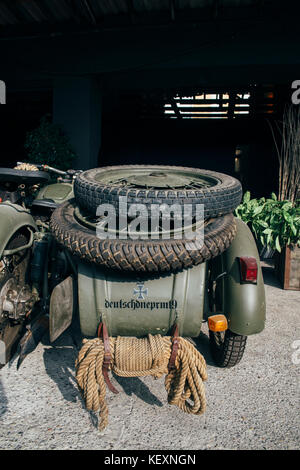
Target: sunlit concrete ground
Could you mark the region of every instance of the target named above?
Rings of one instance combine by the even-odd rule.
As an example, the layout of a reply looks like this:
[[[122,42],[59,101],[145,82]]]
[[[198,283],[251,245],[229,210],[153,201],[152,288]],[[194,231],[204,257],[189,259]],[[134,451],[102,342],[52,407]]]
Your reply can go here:
[[[249,337],[244,357],[241,363],[229,370],[217,368],[212,361],[208,345],[207,329],[203,330],[197,345],[207,361],[208,379],[206,383],[207,409],[205,414],[199,417],[186,414],[167,403],[163,379],[155,381],[151,377],[126,379],[115,377],[114,382],[121,392],[117,395],[107,394],[109,410],[109,425],[101,434],[97,429],[97,413],[86,412],[74,379],[74,362],[77,354],[76,337],[68,331],[52,345],[44,341],[24,362],[17,373],[15,359],[0,371],[0,449],[148,449],[159,450],[182,449],[186,450],[201,449],[299,449],[299,401],[300,389],[298,356],[293,344],[295,340],[300,340],[299,320],[300,316],[300,292],[280,290],[271,269],[266,267],[264,273],[267,302],[267,319],[266,328],[261,334]]]

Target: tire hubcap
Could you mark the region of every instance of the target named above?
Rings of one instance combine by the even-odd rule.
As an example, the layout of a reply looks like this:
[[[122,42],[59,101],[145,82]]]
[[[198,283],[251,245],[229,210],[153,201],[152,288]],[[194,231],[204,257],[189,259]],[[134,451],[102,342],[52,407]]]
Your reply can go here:
[[[151,168],[150,169],[142,168],[140,170],[134,169],[130,172],[127,170],[122,170],[107,172],[107,174],[99,175],[96,178],[97,181],[108,184],[121,186],[129,188],[164,189],[188,189],[193,190],[213,186],[217,183],[216,179],[205,175],[196,175],[189,171],[177,170],[167,170]]]

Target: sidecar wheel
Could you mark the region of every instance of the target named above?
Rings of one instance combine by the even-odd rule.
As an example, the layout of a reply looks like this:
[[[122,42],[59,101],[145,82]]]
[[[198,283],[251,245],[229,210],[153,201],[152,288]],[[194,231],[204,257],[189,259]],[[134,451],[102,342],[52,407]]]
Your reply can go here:
[[[234,366],[239,363],[243,356],[245,349],[247,338],[247,336],[241,335],[236,334],[229,330],[224,331],[226,332],[215,332],[209,331],[209,336],[211,352],[214,360],[216,364],[220,367],[229,368]]]

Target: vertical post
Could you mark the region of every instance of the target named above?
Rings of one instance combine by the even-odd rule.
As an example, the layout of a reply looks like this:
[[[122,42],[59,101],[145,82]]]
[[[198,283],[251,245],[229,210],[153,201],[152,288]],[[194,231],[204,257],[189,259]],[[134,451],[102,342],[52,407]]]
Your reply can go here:
[[[54,80],[53,105],[53,121],[60,125],[69,138],[72,145],[78,157],[72,166],[76,169],[88,169],[98,166],[98,156],[101,144],[101,121],[102,99],[100,86],[96,79],[92,78],[70,77],[68,78],[59,78]]]
[[[0,104],[6,104],[6,86],[4,81],[0,80]]]

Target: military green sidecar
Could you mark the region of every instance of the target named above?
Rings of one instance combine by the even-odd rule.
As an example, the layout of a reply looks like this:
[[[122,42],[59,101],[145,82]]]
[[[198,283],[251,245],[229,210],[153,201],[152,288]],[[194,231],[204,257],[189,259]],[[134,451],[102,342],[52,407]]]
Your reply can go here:
[[[71,170],[63,172],[41,164],[29,169],[25,165],[12,169],[0,169],[0,365],[5,365],[19,347],[19,366],[28,353],[34,349],[47,330],[53,343],[67,328],[78,322],[82,336],[90,338],[97,336],[99,323],[105,323],[109,336],[130,336],[141,337],[151,334],[169,335],[176,324],[181,337],[199,337],[203,322],[208,322],[211,351],[216,364],[222,367],[232,367],[240,361],[244,352],[247,336],[261,332],[265,323],[265,296],[260,261],[255,241],[248,227],[232,213],[240,202],[242,194],[240,182],[230,176],[206,170],[178,167],[154,166],[130,166],[101,168],[79,172]],[[201,241],[193,245],[189,237],[178,229],[178,214],[184,206],[188,209],[190,233],[203,235]],[[113,226],[104,225],[109,212],[115,216]],[[125,215],[135,229],[131,230],[120,223]],[[151,208],[157,216],[150,224],[146,214]],[[202,220],[197,219],[198,207],[202,208]],[[170,212],[161,212],[171,207]]]

